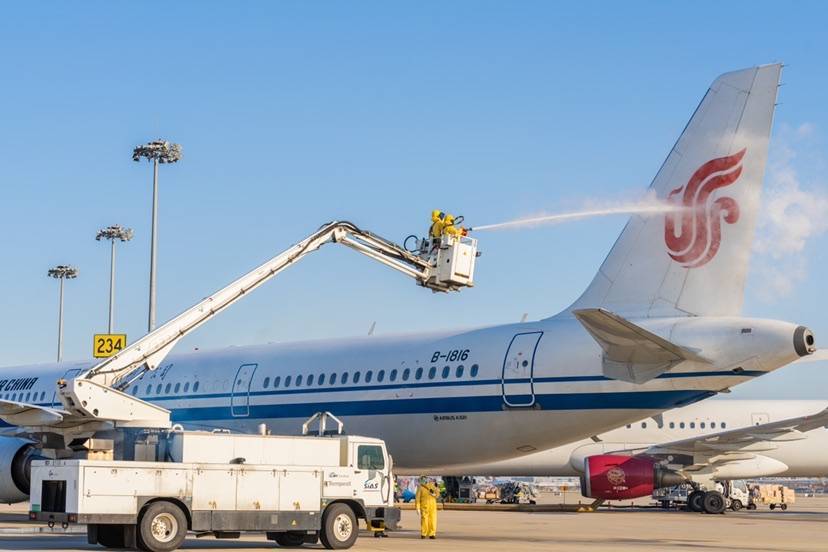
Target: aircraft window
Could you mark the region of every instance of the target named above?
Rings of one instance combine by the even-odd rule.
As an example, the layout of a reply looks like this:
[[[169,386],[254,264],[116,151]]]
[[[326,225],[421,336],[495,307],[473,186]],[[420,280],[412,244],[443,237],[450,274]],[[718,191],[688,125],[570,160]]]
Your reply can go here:
[[[296,382],[296,386],[299,387],[302,385],[303,377],[301,374],[299,375],[297,375],[295,380]]]
[[[690,428],[693,429],[695,428],[695,422],[690,422]]]
[[[393,369],[390,373],[389,378],[390,381],[396,381],[398,372],[397,369]]]
[[[156,388],[155,394],[159,394],[161,393],[162,386],[163,385],[159,383]]]
[[[685,428],[685,422],[680,422],[679,426],[681,430]]]
[[[263,381],[263,388],[265,388],[269,387],[270,382],[270,378],[268,377],[266,377]]]
[[[43,401],[44,401],[45,397],[45,391],[42,391],[41,394],[40,400]]]
[[[353,382],[355,384],[359,383],[361,376],[361,372],[358,371],[354,373]]]
[[[721,422],[720,425],[721,429],[725,429],[726,428],[726,424],[725,422]]]
[[[17,397],[17,395],[15,392],[12,396],[12,401],[16,401]]]
[[[658,429],[662,429],[664,426],[663,421],[656,421]]]
[[[292,376],[287,376],[285,379],[285,388],[286,388],[290,387]]]
[[[196,381],[193,386],[193,391],[194,393],[198,391],[200,384],[200,382]]]
[[[647,427],[647,423],[646,422],[642,422],[641,424],[641,428],[644,429],[648,428]]]
[[[314,379],[314,375],[312,374],[308,376],[307,381],[307,386],[312,386],[313,384]]]
[[[477,377],[479,368],[477,364],[473,364],[470,370],[470,376],[473,378]]]
[[[336,383],[337,377],[336,373],[332,373],[330,376],[329,381],[329,385],[333,385]],[[345,375],[344,373],[343,376]]]
[[[431,367],[429,370],[428,374],[428,378],[433,380],[436,374],[436,367]]]
[[[705,422],[701,422],[700,425],[701,429],[705,429],[705,424],[706,426]]]
[[[320,374],[318,380],[318,385],[322,386],[325,382],[325,374],[323,373],[324,374]]]
[[[408,380],[410,376],[410,370],[409,368],[405,368],[403,371],[402,377],[403,381],[408,381]]]
[[[631,429],[631,424],[627,424],[626,427],[627,429]]]
[[[31,398],[31,392],[27,392],[26,395],[26,402],[29,402]]]
[[[147,385],[147,387],[145,393],[147,395],[151,394],[151,390],[152,386],[151,385]]]
[[[463,377],[464,370],[464,366],[463,365],[459,365],[456,370],[456,377],[459,378]]]
[[[370,370],[369,369],[366,373],[365,379],[365,383],[370,383],[372,380],[373,376],[373,372]]]
[[[169,394],[171,389],[171,383],[167,383],[165,389],[165,394]]]
[[[415,378],[416,380],[420,380],[422,377],[423,373],[423,369],[422,367],[418,367],[416,371]]]
[[[449,366],[445,366],[442,371],[442,378],[445,379],[449,376],[450,371],[450,367]]]
[[[136,395],[138,391],[138,387],[137,385],[132,388],[131,393],[132,395]]]
[[[711,426],[712,429],[715,429],[716,427],[716,422],[711,422],[710,426]]]
[[[184,386],[183,392],[185,393],[189,392],[190,382],[186,382]]]
[[[174,388],[174,392],[177,393],[179,392],[180,388],[180,383],[176,383]]]
[[[377,380],[378,382],[382,382],[384,380],[385,376],[385,372],[384,370],[380,370],[377,374]]]
[[[340,383],[345,385],[348,381],[349,373],[345,372],[341,374]],[[354,383],[358,382],[358,378],[355,374],[354,379]]]
[[[274,388],[278,388],[280,384],[281,380],[281,376],[277,376],[274,378],[273,385]]]
[[[674,429],[675,428],[675,424],[674,422],[670,422],[669,425],[670,429]]]

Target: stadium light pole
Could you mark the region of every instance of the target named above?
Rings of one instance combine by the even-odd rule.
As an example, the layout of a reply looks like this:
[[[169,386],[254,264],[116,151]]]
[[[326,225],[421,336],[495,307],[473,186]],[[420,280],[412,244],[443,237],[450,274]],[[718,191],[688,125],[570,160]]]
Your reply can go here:
[[[151,246],[148,325],[148,333],[155,328],[156,308],[156,271],[157,237],[158,184],[158,164],[174,163],[180,160],[182,156],[182,150],[180,145],[159,139],[136,147],[133,151],[133,161],[138,162],[143,158],[153,162],[152,226],[151,235]]]
[[[107,240],[111,241],[111,259],[110,282],[109,304],[108,333],[112,334],[114,323],[115,283],[115,244],[117,239],[123,242],[130,241],[133,237],[134,233],[132,229],[123,227],[119,225],[113,225],[102,229],[97,232],[96,237],[96,241]]]
[[[78,269],[68,265],[58,265],[53,268],[48,270],[48,276],[59,280],[59,312],[58,335],[58,342],[57,361],[60,362],[62,360],[63,350],[62,340],[63,336],[63,315],[64,281],[67,279],[75,279],[78,275]]]

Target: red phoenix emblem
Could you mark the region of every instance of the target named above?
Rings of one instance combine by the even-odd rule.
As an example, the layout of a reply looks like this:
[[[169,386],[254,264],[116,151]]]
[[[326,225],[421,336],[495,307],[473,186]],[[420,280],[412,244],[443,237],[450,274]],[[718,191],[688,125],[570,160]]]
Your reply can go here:
[[[674,189],[668,194],[668,200],[678,204],[684,209],[665,215],[665,241],[668,248],[670,257],[687,268],[695,268],[705,265],[715,256],[719,249],[721,241],[721,220],[732,225],[739,220],[739,205],[733,198],[727,197],[711,198],[714,191],[732,184],[740,177],[742,170],[741,162],[746,152],[746,148],[732,155],[710,160],[697,169],[685,186]],[[675,232],[679,225],[679,233]]]

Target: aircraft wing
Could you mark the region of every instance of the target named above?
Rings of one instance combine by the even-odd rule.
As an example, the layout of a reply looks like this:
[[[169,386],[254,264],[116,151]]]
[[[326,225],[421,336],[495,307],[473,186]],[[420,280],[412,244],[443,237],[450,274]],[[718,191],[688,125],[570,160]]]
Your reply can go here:
[[[65,416],[72,415],[67,411],[49,408],[42,406],[19,402],[6,400],[0,400],[0,419],[11,425],[18,426],[34,426],[53,425],[62,422]]]
[[[725,454],[743,451],[758,452],[775,448],[774,443],[799,440],[806,438],[805,433],[814,429],[828,425],[828,407],[816,414],[757,425],[666,443],[651,446],[645,450],[644,454],[658,456],[673,454]]]

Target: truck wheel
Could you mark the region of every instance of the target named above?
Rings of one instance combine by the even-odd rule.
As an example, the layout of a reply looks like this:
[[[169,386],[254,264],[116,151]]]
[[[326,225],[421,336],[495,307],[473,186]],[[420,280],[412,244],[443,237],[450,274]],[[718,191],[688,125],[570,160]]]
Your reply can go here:
[[[143,512],[138,527],[138,535],[142,548],[150,552],[170,552],[178,548],[185,539],[187,531],[187,521],[185,515],[178,506],[166,501],[158,501],[150,504]]]
[[[703,512],[704,510],[703,504],[704,492],[699,490],[695,490],[688,495],[687,500],[687,507],[690,511],[697,512]]]
[[[771,509],[769,510],[774,510],[776,506],[775,504],[770,504],[769,508]]]
[[[787,504],[783,503],[784,504],[780,504],[782,505],[780,506],[783,511],[787,510],[788,507]]]
[[[757,508],[756,504],[754,503],[749,503],[747,507],[748,510],[756,510]]]
[[[702,502],[703,504],[704,511],[709,514],[723,514],[726,508],[726,501],[723,495],[717,491],[709,491],[704,493]]]
[[[740,500],[732,500],[731,503],[731,509],[734,511],[738,511],[742,509],[743,505]]]
[[[327,508],[323,514],[322,523],[322,529],[320,533],[320,539],[325,548],[330,549],[346,549],[352,547],[357,539],[359,529],[356,517],[352,509],[344,503],[335,503]]]

